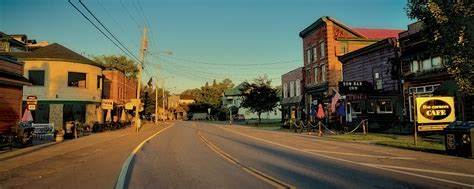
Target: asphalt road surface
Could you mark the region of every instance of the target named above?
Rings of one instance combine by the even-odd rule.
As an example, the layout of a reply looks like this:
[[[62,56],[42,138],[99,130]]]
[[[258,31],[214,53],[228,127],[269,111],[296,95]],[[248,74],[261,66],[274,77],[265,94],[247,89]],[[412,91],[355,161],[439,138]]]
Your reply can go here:
[[[354,144],[323,140],[299,134],[263,131],[239,126],[225,126],[199,122],[175,122],[177,123],[149,141],[136,154],[127,173],[126,181],[124,186],[130,188],[472,188],[474,184],[474,161],[444,156],[379,147],[362,144]]]

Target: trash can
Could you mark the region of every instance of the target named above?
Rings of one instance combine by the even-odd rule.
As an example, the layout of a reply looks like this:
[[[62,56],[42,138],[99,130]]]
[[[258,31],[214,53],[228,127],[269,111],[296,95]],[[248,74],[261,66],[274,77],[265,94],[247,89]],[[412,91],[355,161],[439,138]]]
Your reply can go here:
[[[446,153],[449,155],[460,156],[464,157],[473,158],[474,156],[474,146],[472,143],[474,136],[474,121],[456,121],[447,126],[444,130],[445,138],[445,143]]]

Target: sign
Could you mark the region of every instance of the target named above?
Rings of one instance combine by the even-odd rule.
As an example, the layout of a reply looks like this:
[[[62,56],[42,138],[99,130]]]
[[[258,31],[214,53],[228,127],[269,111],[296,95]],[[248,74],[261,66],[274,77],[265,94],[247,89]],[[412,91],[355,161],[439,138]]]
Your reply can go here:
[[[34,104],[29,104],[31,105],[27,105],[27,109],[31,111],[36,110],[36,105]]]
[[[132,110],[133,108],[133,104],[131,103],[126,103],[125,105],[125,109],[128,110]]]
[[[113,100],[107,99],[103,99],[101,103],[101,105],[102,109],[106,110],[110,110],[113,109]]]
[[[131,104],[132,102],[133,106],[139,106],[141,104],[141,100],[139,99],[131,99]]]
[[[341,81],[343,82],[339,82],[339,92],[344,94],[353,93],[367,93],[371,91],[372,89],[372,88],[371,84],[366,81]]]
[[[37,97],[35,96],[27,96],[26,101],[27,105],[37,105]]]
[[[453,134],[446,134],[446,145],[447,149],[452,149],[450,150],[456,149],[455,140],[455,135]]]
[[[416,97],[417,113],[417,122],[422,124],[425,123],[431,124],[436,123],[450,123],[455,121],[455,112],[454,101],[453,97]]]
[[[418,131],[433,131],[442,130],[447,126],[449,125],[447,124],[440,124],[430,125],[426,125],[422,124],[424,125],[418,125],[417,128],[418,126]]]

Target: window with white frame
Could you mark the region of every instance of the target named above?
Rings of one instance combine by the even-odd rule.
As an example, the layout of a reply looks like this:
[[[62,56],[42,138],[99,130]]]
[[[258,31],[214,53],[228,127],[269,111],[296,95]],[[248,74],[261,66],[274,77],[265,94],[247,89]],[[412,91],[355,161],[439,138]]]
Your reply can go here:
[[[362,113],[362,105],[360,101],[353,101],[355,102],[351,102],[352,113],[354,114],[358,114]]]
[[[376,108],[376,104],[375,100],[369,100],[367,106],[367,113],[374,113]]]
[[[319,82],[319,76],[318,69],[319,71],[318,67],[314,67],[314,81],[317,85]]]
[[[411,62],[410,63],[410,70],[411,72],[428,71],[434,69],[438,69],[442,67],[442,58],[439,56],[435,56],[437,57],[432,57],[424,59],[420,61],[416,60],[414,60]]]
[[[422,62],[422,70],[430,70],[432,69],[431,60],[429,57],[428,59],[424,59]]]
[[[320,82],[326,82],[327,80],[327,66],[326,64],[322,64],[321,67],[321,77]]]
[[[420,65],[419,61],[415,60],[412,60],[414,61],[410,62],[410,71],[412,72],[416,72],[420,71]]]
[[[294,92],[295,87],[294,89],[295,85],[294,87],[294,81],[290,81],[290,97],[293,97],[294,95],[295,90]]]
[[[377,100],[377,113],[391,113],[393,112],[392,107],[392,105],[391,100]]]
[[[312,51],[313,55],[312,53],[313,56],[311,57],[313,57],[312,61],[315,62],[317,61],[317,49],[315,45],[313,48],[312,46]]]
[[[301,91],[299,90],[301,90],[300,85],[300,79],[297,79],[296,82],[296,96],[297,96],[301,95]]]
[[[311,76],[311,69],[308,69],[307,72],[307,79],[306,80],[307,84],[308,84],[312,83]]]
[[[288,87],[286,83],[283,85],[283,94],[284,98],[287,98],[288,96],[288,88],[286,87]]]
[[[311,49],[307,49],[306,51],[306,55],[307,59],[306,64],[309,64],[311,61]]]
[[[432,58],[432,68],[437,69],[437,68],[441,68],[442,66],[442,61],[441,57],[437,56],[437,57]]]
[[[324,41],[320,41],[320,59],[323,59],[325,56],[325,45]]]

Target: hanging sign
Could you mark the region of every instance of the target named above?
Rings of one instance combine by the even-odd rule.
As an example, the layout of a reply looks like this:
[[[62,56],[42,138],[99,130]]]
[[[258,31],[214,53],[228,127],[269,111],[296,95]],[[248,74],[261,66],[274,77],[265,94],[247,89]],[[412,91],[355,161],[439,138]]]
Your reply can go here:
[[[109,99],[103,99],[101,103],[101,105],[102,109],[106,110],[110,110],[113,109],[113,100]]]

